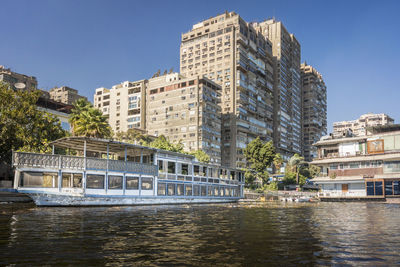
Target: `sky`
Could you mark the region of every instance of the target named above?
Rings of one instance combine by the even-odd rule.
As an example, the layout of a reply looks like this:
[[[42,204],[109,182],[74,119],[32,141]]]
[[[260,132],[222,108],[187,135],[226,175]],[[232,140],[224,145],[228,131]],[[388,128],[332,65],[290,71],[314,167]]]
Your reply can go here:
[[[227,11],[234,11],[248,22],[259,21],[273,17],[283,23],[289,32],[293,33],[301,44],[301,59],[314,67],[322,74],[328,90],[328,131],[332,131],[332,125],[334,121],[352,120],[367,112],[386,113],[400,123],[399,93],[400,75],[400,30],[400,1],[339,1],[289,1],[285,0],[241,1],[232,0],[228,1],[177,1],[67,0],[0,0],[0,64],[16,72],[37,77],[40,88],[48,90],[56,86],[70,86],[92,101],[96,87],[109,87],[124,81],[133,81],[149,78],[159,69],[163,70],[172,68],[179,72],[179,50],[181,34],[189,31],[194,24]]]

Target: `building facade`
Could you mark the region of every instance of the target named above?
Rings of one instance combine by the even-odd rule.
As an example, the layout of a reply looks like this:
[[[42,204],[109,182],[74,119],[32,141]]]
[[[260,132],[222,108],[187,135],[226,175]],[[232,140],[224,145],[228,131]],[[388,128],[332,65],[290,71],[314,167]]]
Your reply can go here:
[[[303,102],[302,108],[303,114],[303,154],[306,161],[310,161],[314,158],[317,158],[317,148],[313,144],[319,141],[321,137],[327,135],[327,89],[321,74],[316,69],[304,62],[301,66],[301,70]]]
[[[203,77],[194,77],[186,78],[177,73],[173,73],[150,79],[149,78],[146,93],[146,129],[148,134],[156,136],[163,135],[168,137],[173,143],[182,142],[186,151],[191,151],[202,150],[209,155],[211,162],[221,164],[221,109],[219,105],[221,87],[208,79]]]
[[[86,100],[87,100],[87,98],[83,96],[79,95],[77,90],[66,86],[61,86],[63,87],[58,87],[52,88],[49,92],[49,96],[52,100],[66,104],[73,105],[78,99],[82,98]]]
[[[38,86],[37,78],[33,76],[29,76],[11,71],[11,69],[7,69],[3,66],[0,65],[0,81],[2,81],[10,84],[14,90],[18,89],[31,90],[36,90]]]
[[[354,137],[337,138],[331,137],[321,140],[315,144],[318,150],[318,158],[314,159],[312,164],[320,167],[322,172],[318,177],[313,179],[315,183],[321,186],[323,197],[380,197],[391,198],[400,197],[400,125],[388,125],[371,127],[367,135]]]
[[[125,132],[129,129],[134,128],[145,129],[146,119],[145,106],[146,80],[140,80],[134,82],[126,81],[119,84],[115,85],[110,89],[104,88],[97,88],[94,97],[94,107],[100,109],[107,118],[110,125],[114,132]]]
[[[234,12],[227,12],[195,24],[189,32],[182,34],[180,50],[180,71],[183,76],[194,77],[203,75],[221,86],[222,138],[222,163],[227,166],[238,167],[245,167],[246,163],[243,153],[245,146],[258,136],[265,141],[272,140],[274,103],[273,91],[274,60],[272,55],[270,42],[254,27]]]
[[[289,33],[281,22],[274,19],[270,19],[259,23],[253,23],[253,26],[259,29],[262,34],[269,40],[272,45],[272,55],[277,59],[274,86],[274,141],[278,152],[282,154],[283,158],[287,160],[295,153],[302,154],[302,100],[301,85],[300,62],[301,57],[300,52],[300,44],[297,40],[294,35]]]
[[[368,113],[363,115],[362,115],[356,120],[336,122],[333,123],[333,135],[338,136],[343,136],[344,133],[349,130],[351,131],[353,136],[359,136],[366,135],[366,128],[372,126],[389,125],[394,123],[394,119],[385,114],[378,114]]]

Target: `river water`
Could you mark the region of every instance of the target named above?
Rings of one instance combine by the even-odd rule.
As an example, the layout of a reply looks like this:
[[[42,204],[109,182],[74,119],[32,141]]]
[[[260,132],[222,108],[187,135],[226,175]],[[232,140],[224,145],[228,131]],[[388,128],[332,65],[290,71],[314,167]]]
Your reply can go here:
[[[272,202],[256,206],[237,204],[124,207],[38,208],[31,205],[0,205],[0,265],[94,265],[117,266],[135,265],[148,266],[215,266],[318,265],[362,265],[371,266],[400,264],[400,205],[377,203],[290,203]]]

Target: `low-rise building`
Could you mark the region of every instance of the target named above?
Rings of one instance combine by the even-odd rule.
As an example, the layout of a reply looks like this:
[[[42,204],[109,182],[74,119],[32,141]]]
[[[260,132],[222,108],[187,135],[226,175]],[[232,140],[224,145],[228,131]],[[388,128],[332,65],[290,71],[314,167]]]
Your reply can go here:
[[[387,198],[400,197],[400,125],[396,125],[377,126],[367,128],[367,135],[354,137],[337,138],[329,137],[323,138],[315,144],[318,150],[318,158],[314,159],[311,164],[318,166],[322,169],[319,177],[314,178],[314,182],[322,187],[322,196],[327,197],[376,197]]]
[[[78,90],[65,86],[61,86],[63,87],[56,87],[52,88],[49,92],[50,99],[51,99],[58,102],[71,105],[75,103],[78,99],[82,98],[86,100],[87,100],[87,98],[78,94]]]
[[[349,121],[333,122],[333,136],[343,136],[346,132],[350,130],[353,136],[361,136],[366,135],[366,127],[385,125],[392,124],[394,123],[394,119],[385,114],[380,114],[366,113],[368,114],[361,115],[359,119]]]

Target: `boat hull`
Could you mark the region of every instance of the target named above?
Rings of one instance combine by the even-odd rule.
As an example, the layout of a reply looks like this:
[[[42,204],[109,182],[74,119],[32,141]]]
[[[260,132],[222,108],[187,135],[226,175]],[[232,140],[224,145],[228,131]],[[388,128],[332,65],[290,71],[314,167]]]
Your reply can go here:
[[[196,204],[205,203],[209,204],[214,203],[228,203],[237,202],[240,198],[229,198],[189,197],[168,197],[140,196],[136,197],[128,196],[101,196],[93,195],[77,196],[53,194],[37,193],[28,194],[33,200],[37,206],[116,206],[139,205],[154,205],[177,204]]]

